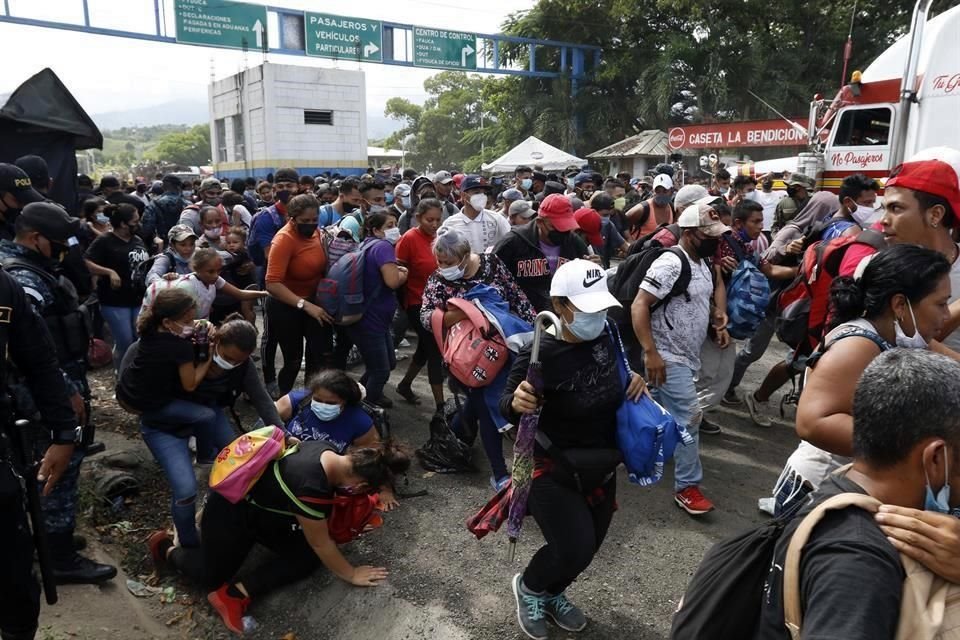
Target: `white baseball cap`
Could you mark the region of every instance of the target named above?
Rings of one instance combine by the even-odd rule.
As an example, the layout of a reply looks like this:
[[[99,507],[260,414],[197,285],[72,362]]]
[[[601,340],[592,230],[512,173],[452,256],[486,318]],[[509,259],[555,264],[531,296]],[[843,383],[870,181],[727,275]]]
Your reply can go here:
[[[567,297],[575,307],[581,311],[591,313],[602,311],[612,307],[622,306],[608,291],[606,273],[602,267],[590,261],[582,259],[575,259],[561,265],[554,274],[551,284],[550,291],[550,297]]]
[[[657,187],[662,187],[668,190],[673,190],[673,183],[672,179],[669,175],[663,174],[658,174],[653,181],[653,187],[654,191]]]
[[[724,225],[710,203],[717,198],[709,196],[688,207],[681,213],[677,220],[677,224],[681,229],[694,228],[698,229],[705,235],[712,237],[718,237],[731,230],[729,226]]]

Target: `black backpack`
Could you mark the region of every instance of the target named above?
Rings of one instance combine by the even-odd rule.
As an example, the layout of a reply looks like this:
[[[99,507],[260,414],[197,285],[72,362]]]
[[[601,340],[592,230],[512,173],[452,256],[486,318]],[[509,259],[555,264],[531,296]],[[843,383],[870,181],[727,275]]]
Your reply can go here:
[[[718,542],[707,552],[690,582],[673,619],[670,640],[751,640],[754,636],[759,622],[766,581],[773,561],[777,542],[791,518],[781,517],[734,537]]]
[[[150,257],[146,260],[140,262],[134,268],[131,277],[131,283],[134,289],[142,295],[146,293],[148,286],[146,282],[146,277],[156,261],[162,255],[166,255],[168,259],[168,263],[167,274],[176,272],[176,261],[171,251],[168,249]]]
[[[653,245],[630,255],[619,265],[615,273],[608,276],[608,290],[623,306],[612,314],[622,332],[633,333],[629,310],[652,263],[665,253],[672,252],[680,258],[681,264],[680,275],[668,294],[651,306],[651,313],[657,309],[666,305],[672,298],[682,294],[689,301],[688,289],[691,281],[691,267],[686,256],[679,247],[664,248],[655,240]],[[674,329],[667,318],[666,319],[667,327]],[[621,314],[625,316],[623,319],[616,317]]]

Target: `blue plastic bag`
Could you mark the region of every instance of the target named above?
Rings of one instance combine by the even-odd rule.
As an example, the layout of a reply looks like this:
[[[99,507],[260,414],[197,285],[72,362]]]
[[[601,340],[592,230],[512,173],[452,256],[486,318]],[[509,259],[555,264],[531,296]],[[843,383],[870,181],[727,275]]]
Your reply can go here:
[[[672,458],[678,444],[688,445],[693,444],[693,439],[683,426],[678,425],[670,413],[645,393],[636,403],[626,398],[617,411],[617,440],[630,481],[641,486],[651,486],[662,478],[665,463]],[[614,339],[615,347],[619,352],[618,366],[625,390],[629,384],[630,378],[629,368],[622,342],[615,326],[608,322],[608,329]]]

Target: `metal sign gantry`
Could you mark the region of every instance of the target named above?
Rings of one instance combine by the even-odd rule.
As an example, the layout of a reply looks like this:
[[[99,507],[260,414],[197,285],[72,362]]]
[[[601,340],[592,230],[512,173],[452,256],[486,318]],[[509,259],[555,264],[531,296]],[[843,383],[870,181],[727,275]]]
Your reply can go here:
[[[3,0],[4,13],[0,17],[0,22],[157,42],[186,44],[298,56],[317,56],[343,60],[542,78],[570,77],[573,90],[600,65],[601,48],[597,46],[493,34],[485,34],[336,15],[228,0],[153,0],[153,32],[142,32],[99,26],[92,23],[88,0],[76,0],[82,7],[83,23],[61,21],[11,14],[10,0]],[[526,66],[517,68],[502,64],[501,48],[518,46],[527,48]],[[537,61],[539,50],[555,50],[556,67],[542,68]],[[278,26],[275,45],[268,28],[271,16],[275,16]]]

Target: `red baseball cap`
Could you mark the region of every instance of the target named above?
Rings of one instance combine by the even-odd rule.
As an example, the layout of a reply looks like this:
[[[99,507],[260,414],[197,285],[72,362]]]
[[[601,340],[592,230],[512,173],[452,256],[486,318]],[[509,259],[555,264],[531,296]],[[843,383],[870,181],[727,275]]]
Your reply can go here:
[[[886,183],[884,188],[895,187],[900,187],[927,193],[943,198],[950,204],[956,216],[960,216],[960,186],[957,175],[951,165],[940,160],[924,160],[904,163],[893,170],[892,176]]]
[[[574,212],[574,218],[580,229],[584,234],[590,244],[594,246],[603,246],[603,238],[600,232],[602,222],[601,217],[598,212],[591,208],[584,207]]]
[[[578,224],[574,217],[573,208],[569,198],[561,194],[552,194],[544,198],[537,210],[538,217],[549,221],[556,230],[560,232],[565,232],[574,230],[579,228]]]

